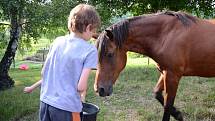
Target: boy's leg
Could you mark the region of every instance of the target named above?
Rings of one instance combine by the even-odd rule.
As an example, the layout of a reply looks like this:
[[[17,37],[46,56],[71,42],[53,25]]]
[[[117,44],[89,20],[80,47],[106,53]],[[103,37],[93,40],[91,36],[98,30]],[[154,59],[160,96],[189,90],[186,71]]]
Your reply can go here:
[[[73,112],[72,115],[72,121],[81,121],[80,117],[80,113],[78,112]]]
[[[47,103],[40,102],[40,106],[39,115],[39,121],[51,121],[50,118],[48,108],[49,105],[45,104]]]
[[[80,114],[79,112],[75,113],[70,112],[59,109],[51,106],[50,105],[48,109],[49,111],[51,121],[81,121],[80,118]]]

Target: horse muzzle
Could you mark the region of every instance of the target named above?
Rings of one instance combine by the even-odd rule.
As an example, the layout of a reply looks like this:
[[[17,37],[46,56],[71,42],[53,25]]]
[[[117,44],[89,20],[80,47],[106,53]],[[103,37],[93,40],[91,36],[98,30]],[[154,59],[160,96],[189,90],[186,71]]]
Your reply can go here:
[[[106,86],[101,86],[101,85],[97,87],[96,91],[99,95],[100,96],[102,97],[109,96],[112,94],[113,90],[113,86],[112,85]]]

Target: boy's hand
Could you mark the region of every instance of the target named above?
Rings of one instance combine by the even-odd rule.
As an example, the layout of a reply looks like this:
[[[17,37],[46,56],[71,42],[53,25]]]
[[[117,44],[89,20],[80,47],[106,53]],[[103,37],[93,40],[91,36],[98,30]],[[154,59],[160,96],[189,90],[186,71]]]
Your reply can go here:
[[[30,87],[26,87],[23,89],[24,93],[30,93],[34,90]]]
[[[84,102],[85,102],[85,95],[82,94],[81,97],[81,101]]]
[[[87,94],[86,90],[82,92],[79,92],[80,96],[82,102],[85,102],[86,92]]]

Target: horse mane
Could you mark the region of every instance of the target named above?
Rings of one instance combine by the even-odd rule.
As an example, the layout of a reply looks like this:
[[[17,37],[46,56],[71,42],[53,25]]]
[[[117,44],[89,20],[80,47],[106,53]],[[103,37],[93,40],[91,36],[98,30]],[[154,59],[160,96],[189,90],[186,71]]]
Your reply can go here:
[[[167,11],[163,12],[162,12],[157,15],[165,15],[174,16],[178,18],[182,23],[183,25],[188,27],[189,26],[193,23],[196,23],[197,19],[197,18],[186,13],[182,12]]]
[[[111,32],[112,35],[110,36],[114,37],[111,39],[114,40],[115,45],[120,48],[122,47],[123,42],[127,40],[128,36],[128,26],[129,22],[126,18],[125,20],[123,20],[115,24],[114,24],[103,31],[98,38],[96,44],[97,49],[98,47],[98,52],[100,56],[99,57],[99,61],[101,61],[105,54],[106,47],[107,43],[107,40],[105,39],[101,40],[100,37],[102,38],[106,34],[108,34],[108,32]]]
[[[176,18],[181,21],[183,25],[189,27],[192,23],[196,23],[197,20],[199,20],[195,17],[182,12],[166,11],[164,12],[162,12],[154,14],[149,14],[145,15],[137,16],[131,18],[125,19],[119,22],[114,24],[106,29],[107,30],[111,31],[111,32],[113,35],[113,39],[117,47],[121,48],[124,41],[126,41],[128,37],[129,32],[128,27],[130,21],[133,20],[144,18],[149,17],[147,16],[162,15],[166,15],[178,17]],[[103,41],[103,46],[107,45],[104,43],[107,43]]]
[[[122,47],[123,42],[127,39],[128,35],[128,26],[129,22],[126,18],[125,20],[123,20],[115,24],[114,24],[106,29],[106,30],[110,30],[112,32],[113,36],[113,40],[115,40],[115,44],[120,48]]]

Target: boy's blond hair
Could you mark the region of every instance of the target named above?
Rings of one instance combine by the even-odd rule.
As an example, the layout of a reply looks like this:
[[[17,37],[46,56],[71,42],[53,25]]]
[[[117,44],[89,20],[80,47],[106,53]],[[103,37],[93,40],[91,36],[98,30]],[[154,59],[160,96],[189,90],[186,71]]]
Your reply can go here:
[[[69,31],[82,33],[86,30],[87,25],[91,24],[91,28],[90,28],[91,30],[99,27],[100,25],[100,18],[97,12],[93,6],[85,4],[80,4],[76,6],[76,7],[71,10],[68,20],[68,27]]]

